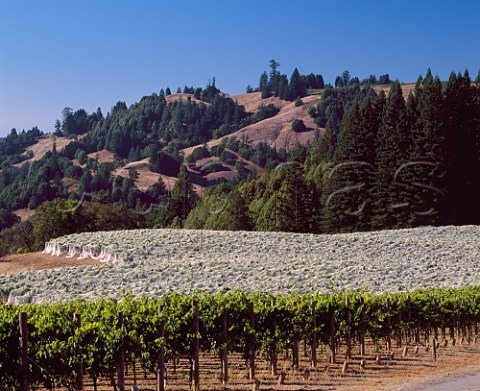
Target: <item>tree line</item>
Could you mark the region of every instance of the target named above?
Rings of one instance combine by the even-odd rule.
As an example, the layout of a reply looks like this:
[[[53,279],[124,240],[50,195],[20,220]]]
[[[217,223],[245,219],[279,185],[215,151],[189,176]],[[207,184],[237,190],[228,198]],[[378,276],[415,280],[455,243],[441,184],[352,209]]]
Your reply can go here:
[[[447,83],[443,83],[429,71],[418,80],[414,91],[404,98],[399,81],[392,84],[388,96],[382,91],[377,95],[368,87],[351,86],[325,90],[319,106],[311,109],[311,115],[322,120],[328,115],[324,134],[285,164],[241,184],[231,191],[213,191],[202,198],[200,205],[191,212],[184,225],[189,228],[311,232],[321,233],[403,228],[425,225],[480,224],[480,209],[477,201],[480,195],[480,78],[472,83],[468,74],[451,74]]]
[[[186,157],[178,153],[181,148],[227,133],[247,124],[275,115],[275,107],[262,106],[255,115],[246,115],[244,108],[223,95],[213,83],[204,89],[185,88],[206,102],[196,104],[191,98],[168,103],[165,91],[148,96],[130,107],[119,101],[105,117],[99,109],[91,115],[81,111],[64,110],[64,117],[58,128],[58,135],[73,137],[74,141],[58,152],[55,147],[42,158],[27,164],[13,165],[29,158],[23,152],[43,134],[38,128],[19,133],[14,130],[0,142],[0,231],[0,246],[3,252],[33,249],[38,241],[27,236],[34,231],[31,222],[20,222],[13,210],[25,208],[35,209],[46,202],[55,203],[57,199],[120,206],[132,211],[139,227],[175,227],[220,229],[273,230],[323,233],[449,224],[478,224],[480,219],[479,200],[480,75],[473,83],[468,73],[451,74],[449,80],[443,83],[429,71],[419,79],[413,92],[404,97],[400,83],[392,83],[388,94],[375,92],[370,85],[325,86],[319,103],[307,110],[321,130],[312,144],[294,146],[288,151],[261,143],[252,146],[247,139],[226,138],[210,149],[205,144]],[[113,176],[112,171],[128,162],[147,158],[150,169],[162,175],[179,176],[176,187],[169,189],[161,179],[145,192],[136,188],[137,171],[130,169],[127,177]],[[228,170],[233,165],[238,172],[230,181],[204,191],[201,198],[195,191],[194,183],[209,187],[219,183],[204,181],[200,175],[213,171]],[[189,164],[211,156],[219,157],[220,163],[198,167],[200,174],[182,168],[185,158]],[[114,152],[114,162],[105,164],[88,155],[104,149]],[[247,167],[243,161],[249,161],[268,172],[261,175]],[[77,138],[85,129],[89,129],[85,137]],[[124,228],[113,224],[109,229]]]

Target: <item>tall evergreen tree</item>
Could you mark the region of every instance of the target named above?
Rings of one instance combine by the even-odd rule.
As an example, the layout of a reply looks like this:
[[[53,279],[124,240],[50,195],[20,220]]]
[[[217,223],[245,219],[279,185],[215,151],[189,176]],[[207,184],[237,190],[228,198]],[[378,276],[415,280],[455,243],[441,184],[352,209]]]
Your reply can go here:
[[[365,230],[370,228],[372,197],[371,192],[373,183],[375,158],[374,150],[377,127],[374,108],[368,96],[361,105],[356,101],[347,113],[342,122],[341,131],[336,149],[334,154],[333,167],[330,172],[326,190],[324,194],[324,228],[328,231],[350,231]]]
[[[241,230],[251,230],[253,227],[253,223],[248,213],[248,206],[245,200],[238,191],[235,190],[229,194],[223,206],[217,215],[211,215],[207,220],[205,224],[205,229],[228,230],[232,230],[236,231]]]
[[[446,210],[445,167],[444,155],[445,151],[444,116],[445,110],[442,91],[442,84],[440,80],[433,77],[429,68],[422,83],[422,87],[418,89],[416,98],[418,115],[417,120],[410,129],[412,140],[410,159],[408,164],[400,175],[404,176],[408,183],[411,193],[412,205],[410,205],[411,216],[413,225],[437,224],[445,218]],[[407,107],[407,114],[413,109],[412,98],[408,98]]]
[[[256,229],[264,231],[307,232],[312,228],[312,203],[310,191],[305,183],[303,165],[296,163],[292,163],[278,169],[284,170],[284,177],[279,189],[272,194],[264,205],[259,214],[256,224]]]
[[[409,154],[409,136],[406,121],[405,103],[400,84],[397,80],[392,85],[388,96],[377,136],[376,173],[375,187],[373,191],[375,197],[372,223],[374,227],[379,229],[392,228],[398,228],[408,226],[409,218],[409,211],[408,207],[411,203],[405,188],[398,183],[397,170],[404,164],[408,162]]]
[[[289,86],[289,98],[292,102],[293,101],[298,97],[302,98],[302,97],[306,96],[307,92],[307,89],[304,80],[301,76],[297,68],[295,68],[291,76]]]
[[[333,161],[333,156],[337,142],[337,139],[333,128],[332,121],[328,121],[326,125],[325,132],[323,136],[319,139],[317,145],[314,146],[314,150],[318,157],[317,156],[318,161]]]
[[[452,73],[447,83],[445,93],[445,107],[447,114],[445,121],[446,154],[448,198],[450,205],[450,211],[447,222],[451,224],[480,224],[480,209],[478,201],[480,197],[480,140],[480,89],[471,85],[470,78],[466,75]]]
[[[179,222],[183,223],[186,218],[197,202],[198,196],[190,180],[188,172],[185,165],[182,165],[176,181],[171,193],[171,198],[167,208],[167,212],[168,218],[167,223],[172,223],[175,218],[177,218]]]
[[[261,98],[264,99],[269,97],[268,82],[268,76],[266,72],[267,71],[263,72],[260,78],[259,85],[259,89],[261,92]]]

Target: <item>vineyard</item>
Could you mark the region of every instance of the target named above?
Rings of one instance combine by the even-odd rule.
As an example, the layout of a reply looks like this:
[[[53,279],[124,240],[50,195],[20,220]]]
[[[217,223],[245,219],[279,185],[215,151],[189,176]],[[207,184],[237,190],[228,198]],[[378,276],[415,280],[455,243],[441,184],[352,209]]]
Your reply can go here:
[[[343,362],[342,372],[348,372],[350,364],[362,368],[392,358],[392,346],[403,347],[403,354],[418,354],[419,347],[429,349],[431,360],[436,361],[437,348],[448,345],[476,344],[480,319],[480,287],[444,290],[434,289],[392,294],[348,293],[301,295],[275,295],[264,293],[227,292],[210,295],[199,293],[188,295],[171,293],[159,299],[125,297],[120,302],[112,299],[16,306],[0,304],[0,390],[26,390],[42,387],[51,391],[59,386],[66,390],[82,390],[89,383],[93,389],[125,390],[125,373],[134,372],[134,382],[140,378],[151,379],[149,390],[175,389],[201,389],[206,379],[201,373],[205,368],[200,359],[208,353],[217,359],[209,362],[220,375],[218,387],[234,385],[239,378],[228,375],[241,373],[252,381],[259,379],[257,369],[267,367],[274,384],[284,382],[286,368],[294,368],[309,376],[321,365],[326,365],[324,352],[328,352],[328,363]],[[174,376],[179,360],[188,360],[187,381]],[[263,374],[262,381],[268,382]]]
[[[212,294],[231,290],[291,294],[332,293],[336,291],[363,290],[374,293],[406,291],[422,288],[457,288],[480,285],[480,274],[476,272],[480,259],[480,226],[451,226],[328,235],[298,234],[275,232],[242,232],[171,230],[165,229],[84,233],[61,237],[46,244],[44,252],[54,255],[62,254],[73,259],[90,257],[103,261],[100,265],[54,269],[0,276],[0,294],[11,304],[75,300],[79,298],[121,298],[124,292],[131,292],[135,297],[150,296],[159,297],[173,291],[187,294],[197,290]]]

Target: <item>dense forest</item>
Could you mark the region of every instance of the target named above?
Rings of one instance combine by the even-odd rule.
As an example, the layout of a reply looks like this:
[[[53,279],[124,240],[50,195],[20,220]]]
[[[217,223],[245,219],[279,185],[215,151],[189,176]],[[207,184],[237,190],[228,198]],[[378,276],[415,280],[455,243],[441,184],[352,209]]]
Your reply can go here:
[[[307,144],[298,144],[289,150],[273,148],[263,141],[252,145],[248,140],[225,137],[212,148],[205,144],[210,140],[228,135],[244,127],[277,115],[279,109],[273,105],[261,105],[253,115],[217,88],[214,80],[205,88],[185,87],[172,94],[170,88],[145,97],[129,107],[123,102],[118,102],[105,117],[100,109],[90,114],[83,110],[63,109],[61,121],[56,121],[54,135],[72,140],[63,149],[54,147],[40,159],[29,160],[33,154],[25,150],[44,134],[36,128],[18,133],[14,128],[0,143],[0,254],[39,248],[51,237],[88,230],[146,227],[173,227],[245,230],[269,230],[322,233],[412,227],[421,225],[476,224],[480,223],[480,119],[480,74],[473,83],[468,74],[451,74],[448,82],[442,82],[429,71],[419,78],[413,91],[406,97],[399,82],[391,82],[388,74],[361,80],[345,71],[336,78],[334,85],[325,84],[322,75],[301,75],[296,68],[289,79],[278,71],[279,63],[272,59],[270,73],[264,72],[256,89],[247,86],[247,92],[260,91],[263,98],[271,96],[301,104],[301,99],[309,94],[321,94],[320,102],[307,108],[317,127],[316,140]],[[115,169],[144,158],[152,172],[179,178],[171,189],[160,178],[156,184],[141,192],[135,185],[137,171],[130,169],[127,177],[112,174]],[[236,175],[228,180],[205,181],[186,167],[208,157],[219,158],[211,165],[205,165],[202,170],[222,171],[226,166],[235,167]],[[34,218],[21,222],[13,211],[26,208],[37,210]],[[114,162],[104,163],[90,156],[102,150],[113,152]],[[183,156],[182,149],[199,145],[189,156]],[[388,94],[371,86],[388,84]],[[246,166],[247,161],[262,169],[261,173]],[[195,185],[205,189],[201,195],[195,189]]]
[[[387,97],[382,91],[377,95],[367,86],[354,85],[345,87],[327,88],[319,105],[311,110],[311,115],[323,123],[327,117],[325,133],[301,153],[291,156],[289,162],[239,185],[230,192],[216,189],[206,194],[199,205],[191,212],[184,224],[188,228],[231,229],[246,229],[324,233],[413,227],[422,225],[479,224],[480,173],[480,94],[479,77],[473,85],[467,73],[463,75],[452,73],[447,83],[443,83],[429,72],[418,80],[414,92],[403,98],[401,84],[394,81]]]

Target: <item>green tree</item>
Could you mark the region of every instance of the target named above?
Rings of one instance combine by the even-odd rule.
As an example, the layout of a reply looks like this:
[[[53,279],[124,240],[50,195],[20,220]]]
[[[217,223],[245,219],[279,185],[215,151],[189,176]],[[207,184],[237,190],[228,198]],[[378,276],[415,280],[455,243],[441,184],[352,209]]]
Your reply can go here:
[[[445,153],[447,172],[446,178],[448,190],[448,196],[450,207],[450,213],[447,220],[448,224],[480,224],[480,207],[478,201],[480,197],[480,152],[480,85],[473,86],[467,74],[458,74],[452,73],[447,83],[445,91],[445,136],[446,144]]]
[[[190,180],[188,172],[185,165],[182,165],[176,181],[171,193],[171,197],[168,205],[167,212],[168,218],[167,223],[172,223],[176,216],[178,220],[182,224],[190,212],[195,206],[198,200],[198,196]]]
[[[61,136],[62,134],[61,124],[59,120],[57,119],[56,119],[54,127],[55,130],[54,133],[56,136]]]
[[[265,231],[307,232],[311,229],[312,221],[312,214],[311,193],[305,184],[303,165],[296,163],[292,163],[278,169],[284,171],[284,178],[278,191],[274,191],[264,205],[260,212],[256,221],[256,230]]]
[[[307,95],[307,87],[305,83],[304,79],[300,74],[297,68],[295,68],[291,76],[289,86],[289,99],[292,101],[299,97],[301,98]]]
[[[372,190],[374,175],[375,153],[375,142],[377,131],[377,125],[374,119],[374,108],[368,96],[361,105],[356,101],[346,114],[342,122],[338,143],[333,156],[333,166],[330,172],[324,195],[324,220],[323,225],[326,230],[332,232],[338,231],[349,232],[369,229],[372,216]]]
[[[9,228],[19,221],[19,217],[10,211],[6,209],[0,208],[0,231]]]
[[[79,217],[79,201],[58,199],[52,202],[46,202],[37,208],[33,224],[33,233],[37,248],[42,248],[46,242],[54,238],[77,232],[81,232],[84,223]]]
[[[399,228],[409,226],[411,200],[404,186],[400,184],[397,175],[397,170],[408,162],[410,146],[409,131],[407,125],[405,104],[400,83],[397,81],[392,84],[386,103],[376,140],[377,150],[375,161],[376,165],[376,176],[374,192],[375,202],[374,207],[373,226],[379,229],[392,228]]]
[[[333,161],[333,156],[337,142],[337,138],[333,129],[332,121],[328,121],[326,125],[325,132],[323,136],[318,140],[314,146],[313,151],[315,155],[318,162],[323,161]]]
[[[248,206],[245,200],[238,191],[234,191],[229,194],[225,200],[224,206],[219,209],[216,213],[210,215],[206,222],[204,227],[205,229],[226,230],[240,231],[241,230],[251,230],[253,227],[253,223],[248,212]]]
[[[438,77],[433,78],[429,68],[423,82],[421,88],[417,88],[415,100],[418,114],[416,123],[411,124],[410,132],[412,140],[412,146],[409,165],[405,166],[404,173],[398,171],[400,175],[404,175],[411,187],[412,199],[410,207],[413,225],[436,225],[445,218],[447,205],[446,200],[445,175],[445,113],[446,109],[442,91],[442,84]],[[407,109],[413,105],[408,99]]]
[[[267,71],[263,72],[260,78],[259,85],[259,89],[261,93],[261,98],[264,99],[269,97],[270,95],[268,87],[268,76],[266,72]]]
[[[294,119],[291,123],[291,127],[294,132],[303,132],[307,130],[307,129],[303,120],[299,119]]]

